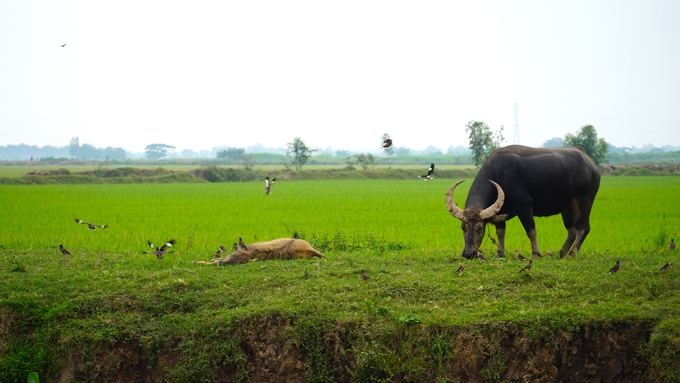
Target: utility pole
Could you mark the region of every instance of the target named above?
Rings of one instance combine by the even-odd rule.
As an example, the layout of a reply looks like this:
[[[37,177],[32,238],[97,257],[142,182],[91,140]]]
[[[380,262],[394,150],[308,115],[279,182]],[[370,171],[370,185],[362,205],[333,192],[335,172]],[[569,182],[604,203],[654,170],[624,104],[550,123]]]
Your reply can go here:
[[[520,142],[519,135],[518,114],[518,103],[514,103],[514,136],[513,143],[515,144],[519,144]]]

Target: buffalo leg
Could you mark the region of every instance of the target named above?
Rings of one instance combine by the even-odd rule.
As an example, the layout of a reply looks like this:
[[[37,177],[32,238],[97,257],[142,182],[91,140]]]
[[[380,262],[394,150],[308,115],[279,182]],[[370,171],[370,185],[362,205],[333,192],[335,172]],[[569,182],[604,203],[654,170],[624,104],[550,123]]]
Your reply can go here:
[[[518,215],[521,222],[531,243],[532,251],[532,255],[542,256],[537,240],[537,234],[535,226],[535,222],[532,214],[528,215]]]
[[[505,221],[495,224],[496,230],[496,235],[498,239],[496,257],[503,258],[505,255],[505,240],[506,226]]]
[[[575,222],[577,217],[577,210],[578,212],[577,204],[573,200],[562,212],[562,218],[564,225],[567,230],[567,237],[560,251],[560,258],[562,258],[568,254],[577,236],[577,230],[575,226]]]
[[[575,202],[577,209],[575,213],[573,227],[575,231],[575,237],[573,245],[571,248],[571,254],[575,257],[590,231],[589,217],[592,206],[592,199],[588,198],[581,198]]]

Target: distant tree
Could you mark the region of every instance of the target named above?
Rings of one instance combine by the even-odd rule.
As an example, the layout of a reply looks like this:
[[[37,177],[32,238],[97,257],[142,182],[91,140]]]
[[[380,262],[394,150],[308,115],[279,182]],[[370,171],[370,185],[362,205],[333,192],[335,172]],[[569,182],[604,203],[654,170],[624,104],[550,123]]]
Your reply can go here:
[[[564,143],[563,139],[558,137],[554,137],[546,141],[542,144],[542,147],[546,148],[551,147],[561,147],[565,146]]]
[[[410,149],[406,147],[397,147],[399,148],[395,148],[395,154],[399,156],[408,156],[410,153]]]
[[[341,149],[337,150],[335,150],[335,156],[337,157],[341,157],[346,158],[351,156],[349,155],[351,155],[349,150]]]
[[[79,157],[80,147],[79,138],[77,137],[72,137],[72,138],[69,145],[69,153],[73,158],[77,158]]]
[[[604,163],[608,160],[608,145],[604,138],[598,138],[595,128],[591,125],[585,125],[575,134],[567,134],[564,139],[564,146],[577,146],[583,148],[588,155],[592,158],[597,165]]]
[[[224,149],[218,152],[217,154],[217,158],[224,158],[232,160],[240,160],[244,158],[245,154],[245,150],[244,148],[240,148],[230,147],[231,148]]]
[[[470,121],[466,126],[466,131],[469,135],[469,143],[473,161],[476,166],[480,166],[485,161],[489,154],[500,147],[500,146],[505,139],[502,134],[504,128],[501,126],[498,132],[492,132],[488,126],[484,122],[476,121]]]
[[[150,144],[145,147],[145,151],[147,159],[159,159],[163,158],[167,156],[167,151],[170,149],[175,149],[175,147],[170,145],[162,144]]]
[[[442,151],[439,149],[431,145],[429,145],[424,151],[426,155],[438,156],[442,155]]]
[[[97,148],[93,145],[85,143],[81,145],[78,137],[73,137],[68,146],[69,153],[73,158],[82,159],[99,159],[107,157],[110,159],[126,159],[125,149],[121,148],[108,147],[103,149]]]
[[[356,154],[343,160],[353,167],[355,164],[361,166],[365,170],[370,170],[374,168],[376,161],[377,163],[378,158],[370,153],[363,154]]]
[[[257,160],[253,153],[248,153],[243,155],[242,160],[242,167],[243,169],[248,171],[252,171]]]
[[[294,166],[297,171],[300,171],[310,158],[317,150],[309,148],[299,137],[295,137],[292,141],[286,144],[286,156],[288,156],[291,162],[292,166]]]
[[[386,148],[382,148],[382,149],[387,156],[387,157],[391,157],[394,153],[394,150],[392,146]],[[391,138],[389,134],[388,133],[384,133],[381,137],[381,146],[384,141]]]

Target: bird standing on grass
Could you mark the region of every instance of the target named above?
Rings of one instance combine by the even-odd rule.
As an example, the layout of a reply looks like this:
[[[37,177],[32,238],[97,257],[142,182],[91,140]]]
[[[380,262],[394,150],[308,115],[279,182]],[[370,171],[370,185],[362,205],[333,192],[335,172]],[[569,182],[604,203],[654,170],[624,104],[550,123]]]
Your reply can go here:
[[[675,250],[676,246],[676,242],[675,244],[674,239],[671,239],[671,240],[668,245],[670,250]]]
[[[65,256],[67,255],[71,255],[71,254],[67,249],[63,247],[63,244],[60,244],[59,247],[60,252]]]
[[[665,272],[669,270],[673,263],[670,261],[668,262],[663,266],[662,266],[660,270]]]
[[[86,224],[89,230],[94,231],[98,228],[97,227],[101,228],[103,229],[107,227],[107,225],[102,225],[96,224],[89,222],[84,221],[77,218],[75,218],[75,222],[76,222],[79,224]]]
[[[276,178],[275,177],[270,181],[269,177],[266,177],[265,180],[265,194],[268,195],[271,193],[271,187],[275,182]]]
[[[241,237],[239,237],[239,247],[242,249],[247,250],[247,247],[243,241]]]
[[[611,269],[606,273],[610,274],[613,274],[617,272],[620,268],[620,260],[617,260],[615,265],[611,267]]]
[[[533,260],[529,260],[529,263],[524,266],[520,269],[520,272],[527,271],[529,271],[532,267]]]
[[[464,263],[455,271],[460,275],[462,275],[463,271],[464,271],[465,267],[466,264]]]
[[[515,253],[518,260],[523,261],[527,261],[528,259],[521,254],[518,250],[515,250]]]
[[[481,261],[485,262],[489,262],[488,261],[483,255],[481,252],[482,251],[477,251],[476,257]]]
[[[220,243],[219,248],[216,253],[216,255],[218,255],[222,253],[226,252],[226,248],[221,244]]]
[[[239,248],[237,243],[234,243],[232,247],[232,249],[235,251],[239,249],[237,248]]]
[[[363,280],[367,280],[371,279],[371,277],[367,275],[363,269],[360,271],[360,275]]]
[[[434,163],[431,163],[431,166],[430,166],[426,175],[422,175],[418,177],[421,178],[425,178],[425,180],[426,182],[431,180],[433,178],[432,175],[434,171],[435,165]]]
[[[159,248],[150,241],[147,241],[148,245],[150,246],[152,250],[144,253],[149,254],[154,254],[156,255],[158,259],[163,259],[163,255],[170,252],[171,251],[167,249],[173,246],[176,240],[172,239],[171,239]]]

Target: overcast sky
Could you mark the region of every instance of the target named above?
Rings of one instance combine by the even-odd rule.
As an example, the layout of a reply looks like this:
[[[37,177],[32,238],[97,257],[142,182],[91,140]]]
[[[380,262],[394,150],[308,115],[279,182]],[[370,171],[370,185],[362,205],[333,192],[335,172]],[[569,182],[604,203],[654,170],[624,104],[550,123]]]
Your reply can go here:
[[[493,130],[503,126],[507,143],[514,143],[515,102],[518,106],[519,143],[534,146],[592,123],[600,137],[617,146],[680,145],[680,1],[369,1],[128,1],[0,1],[0,144],[67,145],[72,136],[98,147],[113,146],[136,152],[155,142],[197,151],[223,145],[242,147],[258,143],[279,148],[299,135],[311,147],[377,151],[382,133],[390,133],[396,145],[416,149],[468,145],[465,126],[471,119],[486,122]]]

